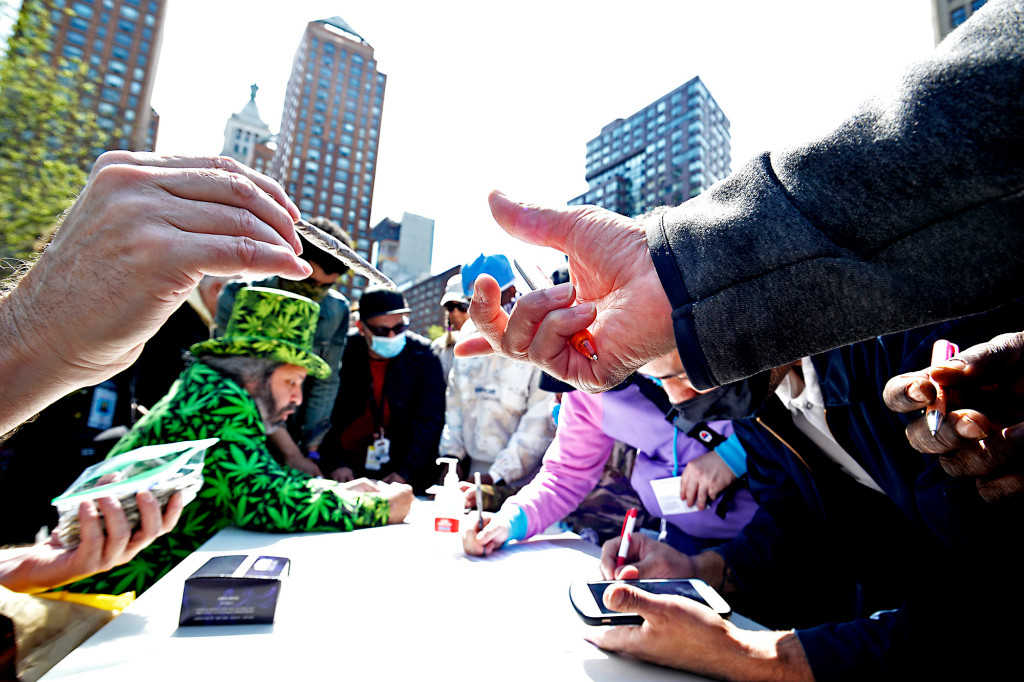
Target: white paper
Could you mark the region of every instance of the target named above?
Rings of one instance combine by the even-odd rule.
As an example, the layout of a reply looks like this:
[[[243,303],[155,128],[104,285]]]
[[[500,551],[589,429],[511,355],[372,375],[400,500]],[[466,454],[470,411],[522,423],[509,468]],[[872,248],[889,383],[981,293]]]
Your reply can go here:
[[[680,497],[682,476],[650,480],[652,489],[656,497],[662,516],[695,512],[700,510],[695,506],[690,506]]]

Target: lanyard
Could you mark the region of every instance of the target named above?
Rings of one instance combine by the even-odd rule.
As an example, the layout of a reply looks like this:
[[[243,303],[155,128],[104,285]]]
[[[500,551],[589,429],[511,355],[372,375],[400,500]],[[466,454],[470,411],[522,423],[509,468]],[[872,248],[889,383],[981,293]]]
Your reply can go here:
[[[673,466],[673,477],[679,476],[678,446],[679,428],[673,424],[673,439],[672,444]],[[659,542],[666,542],[668,527],[667,521],[663,516],[660,520],[660,526],[658,538]]]

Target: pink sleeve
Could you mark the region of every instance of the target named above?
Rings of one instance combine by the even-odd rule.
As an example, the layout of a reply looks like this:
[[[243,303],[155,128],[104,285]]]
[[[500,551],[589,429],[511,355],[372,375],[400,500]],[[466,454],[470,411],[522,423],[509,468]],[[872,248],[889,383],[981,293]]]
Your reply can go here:
[[[506,502],[519,506],[525,513],[528,521],[527,537],[539,533],[571,512],[596,485],[614,445],[614,440],[603,432],[603,394],[591,395],[578,390],[563,395],[556,435],[546,452],[540,470],[533,480]]]

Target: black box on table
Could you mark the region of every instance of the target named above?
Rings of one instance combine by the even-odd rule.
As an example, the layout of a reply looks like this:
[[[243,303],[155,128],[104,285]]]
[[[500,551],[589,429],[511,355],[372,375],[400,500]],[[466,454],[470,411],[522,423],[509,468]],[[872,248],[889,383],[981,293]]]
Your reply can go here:
[[[283,578],[290,572],[289,558],[250,554],[217,556],[210,559],[185,581],[179,625],[256,624],[272,624]]]

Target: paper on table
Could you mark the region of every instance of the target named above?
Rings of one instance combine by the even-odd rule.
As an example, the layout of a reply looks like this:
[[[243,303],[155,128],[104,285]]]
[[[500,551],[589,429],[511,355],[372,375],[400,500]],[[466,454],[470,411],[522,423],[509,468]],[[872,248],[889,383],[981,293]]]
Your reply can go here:
[[[698,507],[688,505],[680,496],[682,476],[651,480],[651,487],[657,499],[662,515],[689,513],[699,511]]]

